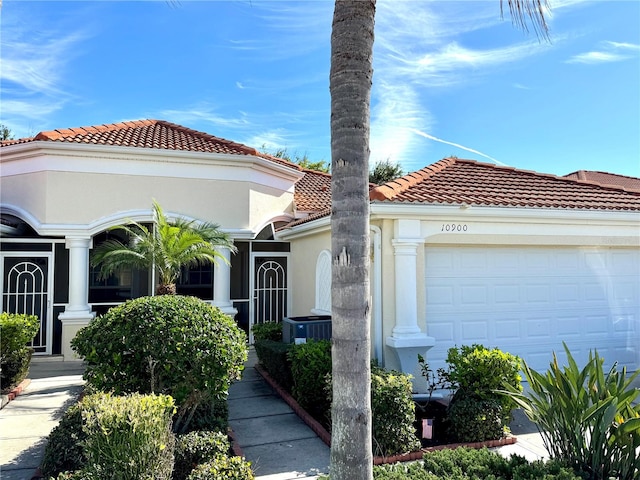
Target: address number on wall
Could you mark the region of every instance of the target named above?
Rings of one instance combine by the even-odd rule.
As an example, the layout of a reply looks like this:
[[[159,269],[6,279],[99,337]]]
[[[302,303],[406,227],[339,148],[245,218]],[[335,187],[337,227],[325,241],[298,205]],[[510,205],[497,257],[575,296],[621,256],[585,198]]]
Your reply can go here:
[[[442,226],[441,231],[446,232],[466,232],[467,230],[467,226],[466,224],[446,223],[447,224],[442,224]]]

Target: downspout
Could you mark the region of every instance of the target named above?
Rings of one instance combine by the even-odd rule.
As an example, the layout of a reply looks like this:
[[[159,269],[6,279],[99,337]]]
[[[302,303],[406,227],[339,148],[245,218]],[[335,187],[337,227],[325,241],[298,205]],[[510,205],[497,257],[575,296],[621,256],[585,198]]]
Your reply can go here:
[[[373,232],[373,294],[373,312],[375,334],[374,339],[374,357],[378,360],[379,364],[383,365],[383,353],[382,308],[382,291],[381,284],[382,276],[381,253],[381,229],[375,225],[370,225],[370,231]]]

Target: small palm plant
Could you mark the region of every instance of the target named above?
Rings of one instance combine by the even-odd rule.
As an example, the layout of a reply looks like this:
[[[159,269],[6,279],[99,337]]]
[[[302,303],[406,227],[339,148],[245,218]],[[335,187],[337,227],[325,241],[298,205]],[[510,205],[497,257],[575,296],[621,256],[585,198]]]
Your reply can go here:
[[[190,267],[210,263],[216,263],[218,259],[227,260],[220,252],[219,248],[226,248],[233,252],[237,251],[230,237],[219,229],[219,225],[211,223],[198,223],[181,219],[169,220],[158,203],[153,200],[153,226],[150,230],[147,226],[136,222],[112,228],[126,232],[129,238],[128,245],[116,239],[109,239],[94,249],[90,264],[100,268],[100,277],[107,278],[125,266],[143,269],[155,268],[158,273],[159,283],[156,290],[156,295],[176,294],[176,282],[180,275],[182,267]]]

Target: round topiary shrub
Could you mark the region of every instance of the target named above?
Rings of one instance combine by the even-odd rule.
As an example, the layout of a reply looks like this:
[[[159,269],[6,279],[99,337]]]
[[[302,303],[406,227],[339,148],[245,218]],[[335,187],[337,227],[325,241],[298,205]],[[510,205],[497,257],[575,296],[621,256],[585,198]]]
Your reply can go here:
[[[139,298],[113,308],[80,330],[72,342],[72,347],[87,363],[85,377],[89,386],[98,390],[122,394],[134,392],[172,395],[178,409],[174,422],[174,431],[186,432],[195,412],[225,397],[231,383],[239,379],[247,356],[246,335],[231,318],[202,300],[193,297],[165,295]]]

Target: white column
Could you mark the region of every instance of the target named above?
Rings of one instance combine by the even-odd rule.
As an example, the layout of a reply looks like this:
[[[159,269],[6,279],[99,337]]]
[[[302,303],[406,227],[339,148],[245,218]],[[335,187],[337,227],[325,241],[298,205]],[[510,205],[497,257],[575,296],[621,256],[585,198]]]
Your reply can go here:
[[[237,309],[234,308],[230,298],[230,277],[231,273],[230,266],[230,252],[227,248],[219,250],[224,259],[219,259],[214,267],[214,298],[212,305],[217,307],[224,313],[228,315],[233,316],[237,313]]]
[[[417,276],[417,259],[418,248],[423,245],[420,229],[420,220],[413,220],[399,219],[394,222],[395,238],[392,242],[394,250],[395,304],[395,325],[392,331],[392,335],[386,338],[386,345],[394,351],[400,364],[400,371],[411,374],[418,379],[416,374],[418,354],[425,356],[427,351],[435,344],[435,339],[428,336],[419,329],[417,318],[417,291],[418,287]]]
[[[75,237],[71,236],[66,238],[65,246],[69,251],[69,298],[64,312],[59,315],[62,325],[62,350],[65,360],[77,360],[70,346],[71,341],[79,329],[87,325],[95,317],[95,313],[91,312],[88,302],[89,256],[89,250],[91,246],[91,238],[81,236]]]
[[[399,338],[412,336],[421,333],[417,323],[417,273],[416,264],[418,243],[414,242],[393,240],[395,267],[395,326],[392,332],[393,336]]]

